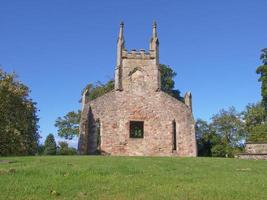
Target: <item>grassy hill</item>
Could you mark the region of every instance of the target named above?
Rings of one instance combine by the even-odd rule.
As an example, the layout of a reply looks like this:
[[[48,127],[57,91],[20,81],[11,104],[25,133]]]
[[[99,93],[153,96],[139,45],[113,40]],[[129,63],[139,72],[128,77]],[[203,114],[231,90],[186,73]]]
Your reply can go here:
[[[217,199],[222,200],[238,199],[242,200],[267,199],[267,161],[253,161],[232,159],[198,158],[136,157],[67,156],[43,157],[22,157],[0,158],[0,199],[114,199],[118,200],[123,199],[169,199],[194,200],[198,199],[213,200]],[[2,160],[15,161],[8,164]]]

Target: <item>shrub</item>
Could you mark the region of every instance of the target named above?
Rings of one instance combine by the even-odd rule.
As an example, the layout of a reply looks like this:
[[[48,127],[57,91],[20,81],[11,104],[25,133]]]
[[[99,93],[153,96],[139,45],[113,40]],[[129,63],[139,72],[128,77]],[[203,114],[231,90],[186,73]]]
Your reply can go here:
[[[69,147],[67,142],[62,141],[60,142],[59,143],[59,149],[58,154],[61,155],[75,155],[77,154],[77,150],[75,148],[71,147]]]
[[[45,142],[45,147],[44,154],[47,155],[56,155],[56,152],[57,148],[55,139],[53,135],[54,134],[49,134],[46,139]]]

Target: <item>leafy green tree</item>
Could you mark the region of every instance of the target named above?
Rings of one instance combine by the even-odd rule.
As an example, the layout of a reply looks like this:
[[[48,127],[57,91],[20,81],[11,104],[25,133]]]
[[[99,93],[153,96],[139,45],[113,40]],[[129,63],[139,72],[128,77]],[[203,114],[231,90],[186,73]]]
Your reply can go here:
[[[196,136],[197,142],[198,156],[212,156],[212,152],[211,151],[213,144],[213,139],[215,136],[214,132],[211,131],[210,126],[207,122],[201,119],[198,119],[196,122]]]
[[[210,125],[212,130],[213,130],[218,137],[217,138],[217,145],[212,146],[212,154],[215,155],[220,156],[233,157],[235,153],[242,150],[243,148],[243,142],[245,138],[246,134],[245,125],[242,119],[241,113],[238,113],[234,107],[231,107],[227,110],[222,110],[217,114],[212,117],[212,121]]]
[[[59,149],[58,154],[61,155],[76,155],[77,153],[76,149],[74,148],[69,147],[67,142],[62,141],[60,142],[59,143]]]
[[[89,97],[88,95],[89,100],[93,100],[113,90],[114,88],[114,80],[112,79],[110,80],[106,83],[104,84],[99,81],[95,84],[91,84],[91,83],[89,84],[83,89],[82,94],[83,94],[85,90],[88,90],[88,93]]]
[[[227,152],[227,146],[225,144],[221,143],[218,142],[217,144],[213,146],[211,150],[212,156],[213,157],[228,157],[229,153],[229,149]],[[234,149],[230,149],[231,153],[230,156],[234,156],[232,155],[233,151],[232,150]]]
[[[45,146],[41,144],[39,144],[37,150],[37,155],[43,155],[45,150]]]
[[[261,59],[263,63],[263,65],[259,66],[256,71],[256,73],[260,75],[259,81],[262,83],[261,88],[262,103],[263,103],[266,113],[267,111],[267,48],[262,50],[263,53],[261,55]]]
[[[247,136],[247,140],[250,141],[267,141],[267,132],[265,131],[266,129],[266,120],[265,109],[262,103],[259,103],[255,104],[250,104],[248,105],[243,113],[243,118],[245,122],[245,127],[248,134]]]
[[[174,78],[177,74],[176,73],[170,66],[162,64],[160,64],[161,78],[161,90],[178,99],[183,101],[183,99],[180,95],[180,92],[181,91],[173,89],[175,88],[175,83]]]
[[[249,141],[260,142],[266,142],[267,140],[267,124],[265,121],[265,123],[254,126],[251,130],[250,133]]]
[[[248,132],[248,135],[247,140],[250,141],[267,141],[267,48],[266,48],[262,50],[261,58],[263,65],[259,66],[256,71],[256,73],[260,75],[259,81],[261,82],[261,93],[262,99],[260,103],[256,104],[251,104],[247,106],[245,111],[244,112],[244,119],[246,124],[246,128]]]
[[[44,147],[45,146],[44,154],[47,155],[56,155],[57,149],[57,147],[55,139],[53,134],[49,134],[46,138],[45,143]]]
[[[58,136],[71,140],[72,139],[79,134],[79,125],[81,113],[80,110],[78,112],[72,111],[68,113],[62,118],[60,117],[56,119],[55,125],[58,129]]]
[[[234,107],[231,107],[227,110],[222,110],[217,114],[213,116],[210,123],[200,119],[197,120],[196,125],[196,135],[198,147],[198,155],[201,156],[224,157],[233,157],[235,153],[242,151],[244,147],[244,140],[247,134],[244,121],[243,121],[241,113],[237,112]]]
[[[246,126],[249,132],[251,128],[257,125],[261,124],[265,122],[265,111],[263,105],[260,103],[256,103],[258,104],[248,104],[246,107],[245,111],[243,113]]]
[[[17,80],[17,77],[15,73],[11,74],[4,72],[0,67],[0,155],[4,156],[13,155],[32,155],[36,153],[37,149],[38,141],[40,137],[38,133],[38,121],[36,105],[29,96],[30,91],[28,87]]]
[[[164,91],[169,92],[173,90],[175,86],[175,81],[173,80],[176,75],[177,75],[175,71],[169,66],[168,65],[160,64],[161,76],[161,89]]]
[[[264,106],[266,112],[267,108],[267,65],[263,65],[259,67],[258,67],[256,72],[258,73],[256,74],[260,74],[260,76],[259,81],[262,82],[261,88],[262,102]]]

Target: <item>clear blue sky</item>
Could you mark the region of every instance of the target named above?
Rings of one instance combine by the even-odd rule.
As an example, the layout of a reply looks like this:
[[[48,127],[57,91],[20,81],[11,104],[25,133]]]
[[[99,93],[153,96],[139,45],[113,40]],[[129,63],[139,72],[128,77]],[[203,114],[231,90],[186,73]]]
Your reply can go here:
[[[151,36],[151,28],[153,20],[157,20],[160,45],[160,62],[172,66],[178,75],[175,79],[177,88],[181,90],[183,94],[187,91],[191,91],[193,95],[193,108],[195,118],[202,118],[207,120],[221,109],[234,106],[241,111],[248,103],[260,101],[260,85],[257,81],[256,68],[260,63],[259,57],[261,49],[267,47],[267,31],[266,20],[267,0],[252,1],[248,0],[223,1],[219,0],[205,0],[169,1],[159,0],[127,1],[123,0],[119,1],[57,0],[0,0],[0,63],[6,72],[15,71],[23,82],[31,88],[31,96],[37,103],[39,110],[41,136],[45,137],[50,132],[56,134],[54,122],[58,116],[62,116],[69,111],[80,109],[79,101],[82,88],[89,82],[103,81],[104,82],[113,77],[115,63],[117,35],[120,21],[124,19],[125,27],[126,49],[148,49],[149,40]]]

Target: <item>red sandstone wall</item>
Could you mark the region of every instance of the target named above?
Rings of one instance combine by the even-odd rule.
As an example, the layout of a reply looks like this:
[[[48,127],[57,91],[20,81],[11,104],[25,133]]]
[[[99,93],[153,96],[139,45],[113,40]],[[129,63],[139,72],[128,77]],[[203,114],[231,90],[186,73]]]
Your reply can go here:
[[[115,91],[117,92],[111,92],[87,104],[82,116],[81,129],[85,141],[80,141],[81,151],[86,153],[93,153],[96,149],[96,138],[95,127],[91,123],[98,119],[100,120],[101,128],[101,150],[112,155],[160,156],[170,156],[174,155],[183,156],[196,156],[196,143],[194,125],[194,121],[190,109],[183,103],[163,92],[148,92],[140,94]],[[144,121],[144,138],[129,138],[129,121],[136,120]],[[177,150],[173,152],[173,130],[172,121],[176,120]],[[88,121],[89,105],[92,111],[90,115],[92,119]]]

